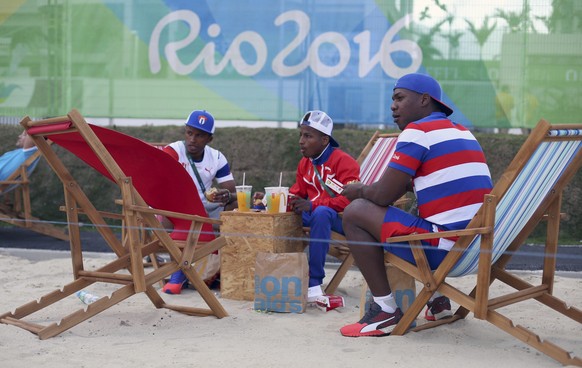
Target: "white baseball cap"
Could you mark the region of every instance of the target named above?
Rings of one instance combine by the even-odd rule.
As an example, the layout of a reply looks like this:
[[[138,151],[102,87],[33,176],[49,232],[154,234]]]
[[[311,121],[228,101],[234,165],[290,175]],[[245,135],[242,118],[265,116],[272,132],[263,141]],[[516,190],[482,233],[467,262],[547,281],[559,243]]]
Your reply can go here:
[[[311,127],[315,129],[328,136],[329,136],[331,146],[338,147],[339,145],[336,140],[332,137],[333,123],[332,119],[324,112],[318,110],[314,110],[306,113],[302,119],[299,125],[306,125]]]

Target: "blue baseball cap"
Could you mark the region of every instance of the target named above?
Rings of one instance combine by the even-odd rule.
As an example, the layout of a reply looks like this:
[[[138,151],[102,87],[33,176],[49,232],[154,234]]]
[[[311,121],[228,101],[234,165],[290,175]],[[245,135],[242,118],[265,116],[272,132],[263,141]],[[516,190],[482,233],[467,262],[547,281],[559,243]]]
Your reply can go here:
[[[454,110],[442,102],[442,90],[440,84],[435,79],[428,75],[417,73],[412,73],[403,76],[395,82],[394,89],[401,88],[413,91],[422,94],[427,94],[440,105],[442,111],[448,116],[452,114]]]
[[[210,134],[214,134],[215,128],[214,119],[212,115],[208,112],[204,110],[196,110],[191,112],[185,124],[187,126],[206,132]]]

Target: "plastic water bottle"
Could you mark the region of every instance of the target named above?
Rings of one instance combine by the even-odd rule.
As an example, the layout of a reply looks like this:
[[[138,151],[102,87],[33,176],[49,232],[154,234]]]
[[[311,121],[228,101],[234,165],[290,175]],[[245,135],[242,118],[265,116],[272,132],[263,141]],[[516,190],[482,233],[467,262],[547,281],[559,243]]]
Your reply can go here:
[[[83,290],[76,292],[76,296],[84,303],[88,305],[100,299],[98,296],[94,295],[89,293],[84,290]]]

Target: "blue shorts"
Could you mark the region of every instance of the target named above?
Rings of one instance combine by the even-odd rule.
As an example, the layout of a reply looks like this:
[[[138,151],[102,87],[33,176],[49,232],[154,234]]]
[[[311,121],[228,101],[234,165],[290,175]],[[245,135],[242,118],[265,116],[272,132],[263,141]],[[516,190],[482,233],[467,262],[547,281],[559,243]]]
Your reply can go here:
[[[395,236],[408,235],[414,233],[430,233],[448,230],[441,226],[432,223],[426,220],[395,207],[390,206],[386,212],[384,219],[384,224],[382,225],[381,238],[383,240],[387,238]],[[427,258],[430,268],[433,270],[437,268],[448,253],[448,251],[437,248],[439,239],[432,239],[421,242]],[[416,265],[412,251],[409,243],[389,243],[384,246],[385,250],[411,263]]]

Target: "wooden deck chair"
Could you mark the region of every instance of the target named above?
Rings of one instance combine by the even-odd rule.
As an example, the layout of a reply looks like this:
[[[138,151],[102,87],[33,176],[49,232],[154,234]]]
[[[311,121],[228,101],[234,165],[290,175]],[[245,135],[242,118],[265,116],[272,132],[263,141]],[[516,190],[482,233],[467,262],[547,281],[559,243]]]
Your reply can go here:
[[[398,133],[381,133],[376,131],[362,151],[357,160],[360,167],[360,178],[363,183],[369,185],[376,181],[381,177],[389,162],[395,150]],[[325,293],[330,294],[334,293],[347,272],[354,263],[353,257],[349,251],[346,241],[345,236],[336,232],[332,232],[330,247],[328,254],[342,261],[337,270],[325,289]],[[306,227],[303,232],[308,233],[310,228]],[[401,200],[400,204],[404,203]]]
[[[0,220],[13,225],[31,230],[52,237],[63,240],[68,241],[69,239],[64,229],[55,226],[39,219],[33,216],[30,195],[30,177],[41,159],[41,152],[37,150],[17,169],[4,180],[0,180],[0,197],[2,197],[0,204]]]
[[[142,141],[112,130],[88,124],[78,111],[73,110],[66,116],[35,121],[26,117],[21,122],[63,184],[69,229],[74,281],[29,303],[19,307],[13,312],[0,314],[0,322],[17,326],[37,334],[41,340],[57,335],[115,305],[137,293],[144,292],[156,308],[167,308],[191,315],[225,317],[227,313],[214,295],[191,267],[192,263],[225,245],[224,237],[215,237],[211,225],[221,221],[208,219],[193,182],[181,165],[170,156]],[[120,240],[106,223],[102,212],[97,210],[56,152],[42,139],[49,136],[57,144],[75,155],[120,187],[121,199],[117,201],[121,208],[121,216],[125,225],[125,234]],[[121,286],[109,295],[48,325],[43,325],[31,321],[29,316],[97,282],[109,283]],[[94,271],[85,270],[79,228],[79,214],[86,215],[117,256],[115,260]],[[183,271],[210,309],[166,304],[153,285],[179,269]],[[170,254],[171,260],[159,268],[146,273],[143,264],[143,257],[155,251],[164,251]],[[138,216],[154,233],[153,240],[145,244],[139,239]],[[169,218],[174,224],[174,230],[170,235],[162,228],[154,214],[160,214]]]
[[[393,331],[392,335],[402,335],[421,312],[432,294],[437,290],[461,306],[451,318],[421,325],[411,330],[421,330],[465,318],[471,311],[477,319],[485,320],[565,365],[582,365],[582,359],[572,356],[564,349],[548,341],[544,341],[526,327],[515,325],[511,319],[501,313],[498,309],[524,301],[538,302],[577,322],[582,324],[582,311],[553,295],[553,288],[559,228],[562,191],[582,165],[582,125],[552,125],[541,119],[490,194],[485,196],[484,204],[465,230],[439,232],[438,234],[418,234],[389,238],[386,242],[395,243],[410,242],[417,267],[387,252],[384,259],[417,279],[424,286],[413,303]],[[540,285],[533,285],[505,269],[511,257],[523,243],[541,220],[547,220],[547,237],[545,247],[545,257]],[[454,246],[438,268],[431,272],[419,241],[423,239],[452,236],[459,237]],[[465,293],[445,281],[445,277],[459,277],[477,273],[476,287],[469,293]],[[489,287],[496,279],[509,287],[510,293],[490,298]],[[579,346],[580,336],[574,336]]]

